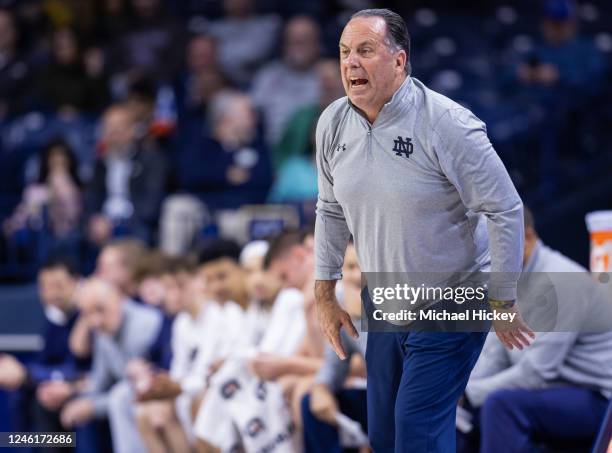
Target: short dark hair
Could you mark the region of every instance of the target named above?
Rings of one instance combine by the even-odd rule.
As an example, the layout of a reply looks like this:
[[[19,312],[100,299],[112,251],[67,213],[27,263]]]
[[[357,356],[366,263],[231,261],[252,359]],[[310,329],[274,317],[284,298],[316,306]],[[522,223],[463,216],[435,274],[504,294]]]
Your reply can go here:
[[[264,264],[264,269],[268,269],[272,263],[272,262],[286,254],[290,249],[297,245],[301,245],[303,243],[304,235],[298,230],[289,230],[282,233],[273,239],[271,241],[268,251],[265,256],[263,266]]]
[[[400,15],[386,8],[374,8],[372,9],[366,9],[358,11],[351,16],[351,20],[358,17],[380,17],[385,21],[387,29],[387,36],[390,46],[406,51],[407,58],[405,68],[406,74],[410,75],[411,71],[410,58],[410,37],[406,23]]]
[[[199,265],[201,265],[224,258],[229,259],[237,263],[239,258],[240,248],[236,242],[230,240],[220,239],[216,239],[207,243],[200,249],[198,259]]]
[[[165,274],[178,274],[184,272],[188,274],[192,274],[198,271],[198,266],[197,257],[193,254],[185,254],[178,256],[171,256],[166,258]]]
[[[48,271],[56,269],[64,269],[67,273],[73,277],[79,277],[79,272],[77,264],[73,258],[69,256],[57,255],[52,255],[47,257],[40,267],[39,272]]]
[[[134,269],[133,277],[134,281],[140,283],[146,279],[159,277],[164,274],[167,264],[168,259],[161,251],[155,250],[148,250],[140,256],[139,256]]]

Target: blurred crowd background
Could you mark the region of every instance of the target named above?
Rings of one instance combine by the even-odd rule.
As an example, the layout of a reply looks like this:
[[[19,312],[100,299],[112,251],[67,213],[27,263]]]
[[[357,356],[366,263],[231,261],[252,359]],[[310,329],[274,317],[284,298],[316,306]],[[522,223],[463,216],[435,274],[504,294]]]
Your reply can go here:
[[[372,1],[316,1],[194,0],[177,2],[158,0],[36,0],[6,1],[0,13],[0,280],[30,280],[44,256],[58,249],[77,257],[86,272],[92,269],[97,247],[110,237],[133,235],[174,255],[203,238],[222,236],[240,241],[264,236],[285,227],[312,223],[316,193],[313,132],[320,110],[344,93],[336,64],[339,33],[352,11],[370,5]],[[453,2],[385,2],[407,19],[411,35],[413,76],[473,110],[487,124],[489,135],[525,201],[542,215],[541,231],[550,232],[552,243],[585,264],[587,260],[587,240],[582,213],[609,200],[611,135],[607,129],[612,118],[610,72],[612,7],[606,2],[514,2],[476,1],[453,8]],[[256,211],[243,206],[268,204]]]
[[[188,305],[188,294],[173,303],[172,288],[191,294],[200,291],[221,303],[232,301],[246,313],[250,300],[274,301],[283,287],[298,287],[305,307],[313,300],[308,288],[312,265],[309,237],[317,194],[314,135],[318,115],[332,101],[344,95],[337,62],[339,34],[352,13],[362,8],[383,6],[397,11],[406,19],[412,39],[411,62],[413,76],[469,108],[487,124],[488,133],[522,197],[535,211],[540,236],[553,247],[586,266],[589,248],[584,213],[609,207],[612,200],[612,3],[605,1],[450,1],[292,0],[0,0],[0,299],[0,350],[15,351],[23,364],[34,359],[37,348],[63,360],[76,353],[68,344],[74,322],[79,325],[75,306],[60,306],[60,323],[54,308],[64,296],[44,296],[41,277],[45,270],[63,270],[58,286],[93,273],[112,286],[87,280],[82,311],[106,291],[151,305],[161,314],[159,337],[148,339],[130,354],[152,360],[157,370],[170,367],[172,319]],[[75,340],[77,358],[57,380],[71,382],[70,389],[35,390],[52,375],[34,378],[29,397],[49,402],[44,417],[23,408],[28,396],[0,393],[0,430],[50,422],[46,412],[56,412],[76,393],[93,354]],[[323,345],[315,341],[299,364],[261,360],[261,376],[313,375],[321,364]],[[274,238],[283,231],[300,229],[303,233],[285,233],[272,255],[255,247],[258,264],[249,263],[248,253],[238,262],[240,248],[251,241]],[[309,386],[288,380],[285,396],[295,394],[290,410],[300,413],[300,398]],[[192,288],[187,277],[201,271],[220,287]],[[132,365],[135,381],[150,375],[151,365]],[[100,326],[82,321],[82,343]],[[307,308],[300,332],[316,328]],[[64,426],[75,426],[79,407],[66,415]],[[144,416],[140,432],[160,423]],[[42,335],[42,326],[50,323],[60,330]],[[281,255],[280,271],[265,273]],[[158,345],[155,361],[149,348]]]

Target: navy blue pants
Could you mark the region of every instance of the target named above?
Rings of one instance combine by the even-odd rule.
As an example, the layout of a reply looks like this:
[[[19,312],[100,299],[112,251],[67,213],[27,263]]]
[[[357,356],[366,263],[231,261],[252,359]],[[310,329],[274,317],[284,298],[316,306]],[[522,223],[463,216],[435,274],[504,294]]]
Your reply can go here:
[[[302,399],[301,406],[301,411],[303,423],[304,445],[304,449],[305,453],[342,453],[343,449],[341,447],[337,428],[316,418],[310,409],[310,394],[308,394]],[[335,394],[340,412],[352,419],[359,422],[366,431],[367,427],[367,415],[366,390],[347,389],[341,390]]]
[[[375,453],[407,453],[454,452],[456,440],[455,428],[456,406],[480,353],[486,337],[486,332],[375,332],[369,331],[366,351],[367,383],[368,436]]]
[[[538,445],[547,445],[558,442],[566,446],[570,443],[581,444],[588,449],[593,442],[605,415],[609,401],[599,393],[590,389],[575,387],[553,387],[555,388],[533,390],[519,389],[507,389],[494,392],[485,401],[480,411],[479,417],[481,438],[481,452],[485,453],[502,451],[512,453],[535,452]]]

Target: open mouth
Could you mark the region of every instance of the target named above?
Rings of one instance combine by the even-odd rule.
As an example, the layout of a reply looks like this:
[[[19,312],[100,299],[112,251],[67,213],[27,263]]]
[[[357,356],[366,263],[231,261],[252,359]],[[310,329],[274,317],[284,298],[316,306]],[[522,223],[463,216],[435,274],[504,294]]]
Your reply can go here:
[[[350,85],[352,88],[366,85],[368,82],[368,80],[363,78],[350,78]]]

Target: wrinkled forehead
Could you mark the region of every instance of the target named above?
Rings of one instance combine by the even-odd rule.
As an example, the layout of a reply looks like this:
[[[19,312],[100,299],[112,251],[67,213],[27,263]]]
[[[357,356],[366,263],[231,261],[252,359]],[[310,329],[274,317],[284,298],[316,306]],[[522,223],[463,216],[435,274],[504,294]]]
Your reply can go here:
[[[358,17],[350,20],[345,27],[342,33],[339,43],[341,47],[357,47],[368,43],[375,45],[385,41],[386,37],[386,24],[383,18],[375,16],[370,17]]]

